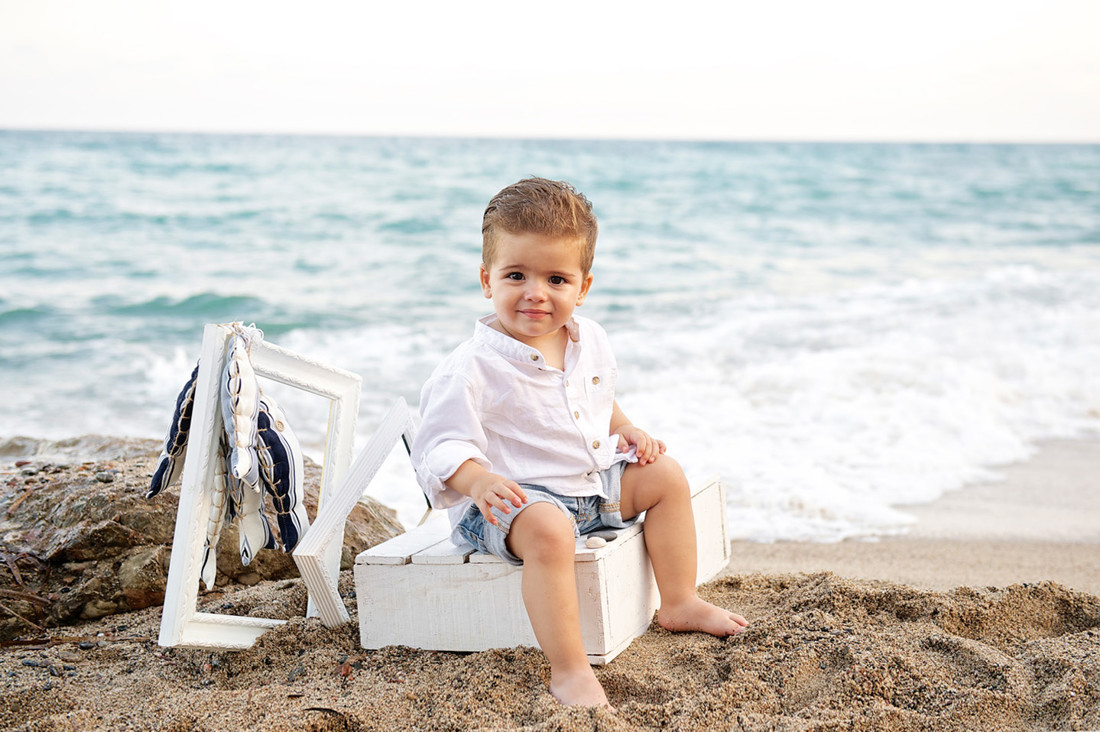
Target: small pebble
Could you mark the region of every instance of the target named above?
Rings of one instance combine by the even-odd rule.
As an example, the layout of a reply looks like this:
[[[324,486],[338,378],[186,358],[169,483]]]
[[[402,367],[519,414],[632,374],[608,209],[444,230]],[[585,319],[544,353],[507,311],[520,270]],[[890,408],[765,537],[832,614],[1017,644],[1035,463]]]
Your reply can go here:
[[[604,538],[597,536],[592,536],[586,539],[585,544],[587,548],[594,549],[600,548],[606,546],[607,542]]]
[[[102,471],[95,474],[95,479],[102,483],[111,483],[114,481],[115,477],[113,473],[106,471]]]
[[[39,470],[34,467],[24,468],[20,473],[24,476],[34,476],[38,474]]]

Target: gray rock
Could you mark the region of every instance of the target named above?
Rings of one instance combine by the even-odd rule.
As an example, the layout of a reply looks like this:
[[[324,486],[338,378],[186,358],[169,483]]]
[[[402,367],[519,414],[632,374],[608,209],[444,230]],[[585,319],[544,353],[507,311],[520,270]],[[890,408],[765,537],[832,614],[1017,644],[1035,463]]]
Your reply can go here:
[[[178,507],[178,485],[151,500],[143,499],[161,447],[157,441],[86,437],[48,443],[21,438],[0,440],[0,568],[0,584],[7,612],[0,615],[0,640],[42,635],[43,629],[162,604]],[[218,586],[298,578],[298,570],[291,557],[277,550],[261,550],[246,568],[240,564],[237,530],[234,524],[223,530],[218,547]],[[402,532],[394,511],[376,503],[356,506],[345,526],[341,568],[348,569],[359,552]],[[311,519],[315,516],[320,467],[306,459],[306,509]],[[85,462],[76,457],[80,449],[97,457]],[[111,475],[113,482],[102,482],[101,475]],[[105,452],[119,457],[103,458]]]

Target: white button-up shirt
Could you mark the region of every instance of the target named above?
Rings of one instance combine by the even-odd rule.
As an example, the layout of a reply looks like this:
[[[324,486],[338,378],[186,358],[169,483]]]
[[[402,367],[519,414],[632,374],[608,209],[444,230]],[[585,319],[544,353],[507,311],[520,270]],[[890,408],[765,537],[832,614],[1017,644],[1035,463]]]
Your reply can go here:
[[[518,482],[539,485],[564,496],[600,495],[602,486],[598,473],[628,456],[617,452],[618,438],[609,434],[618,369],[605,332],[596,322],[577,316],[570,321],[563,370],[548,365],[539,351],[489,326],[497,319],[495,313],[476,322],[474,337],[459,346],[436,369],[422,389],[420,401],[421,423],[411,450],[419,482],[435,508],[451,508],[452,524],[457,523],[470,499],[443,484],[467,460],[473,460],[486,469]]]

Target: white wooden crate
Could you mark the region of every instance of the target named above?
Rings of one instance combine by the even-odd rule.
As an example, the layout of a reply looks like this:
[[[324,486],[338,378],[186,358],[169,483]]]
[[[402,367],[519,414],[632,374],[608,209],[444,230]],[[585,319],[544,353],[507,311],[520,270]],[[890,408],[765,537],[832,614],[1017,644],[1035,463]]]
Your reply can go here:
[[[521,568],[505,563],[497,557],[454,545],[449,538],[450,529],[447,520],[430,522],[357,555],[354,572],[362,646],[370,650],[390,645],[448,651],[475,651],[537,644],[521,599]],[[578,540],[575,564],[582,637],[591,664],[607,664],[648,628],[660,602],[644,542],[644,521],[627,528],[616,530],[617,538],[599,549],[588,549]],[[692,494],[699,560],[697,582],[707,582],[723,570],[729,561],[725,493],[721,482],[712,479]]]

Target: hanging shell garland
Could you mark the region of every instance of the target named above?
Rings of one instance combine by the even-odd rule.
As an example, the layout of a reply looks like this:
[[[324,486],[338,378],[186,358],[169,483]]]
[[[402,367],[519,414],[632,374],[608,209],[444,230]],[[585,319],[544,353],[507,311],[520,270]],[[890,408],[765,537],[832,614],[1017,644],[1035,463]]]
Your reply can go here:
[[[178,396],[170,428],[165,440],[164,448],[159,458],[149,489],[145,495],[147,499],[155,496],[180,478],[184,462],[193,409],[195,388],[199,367],[197,363],[189,379]]]
[[[300,444],[283,411],[273,398],[262,393],[250,359],[251,348],[262,341],[264,333],[255,327],[234,323],[220,379],[219,401],[224,430],[218,437],[219,446],[212,485],[208,487],[210,499],[200,576],[207,589],[213,589],[216,573],[217,545],[224,527],[237,520],[241,563],[248,566],[260,549],[282,548],[286,552],[293,550],[310,526],[304,504],[303,459]],[[198,363],[177,399],[172,421],[146,497],[152,498],[180,479],[185,458],[199,370]],[[265,494],[270,497],[282,542],[277,542],[265,509]]]
[[[233,476],[259,491],[259,466],[256,452],[258,411],[259,407],[259,385],[249,355],[252,343],[262,341],[263,335],[258,329],[235,324],[236,333],[230,340],[221,385],[221,404],[224,427],[230,443],[229,467]]]
[[[304,504],[304,462],[299,442],[282,409],[269,395],[261,395],[258,417],[260,480],[264,490],[271,496],[284,552],[291,552],[310,525]]]

